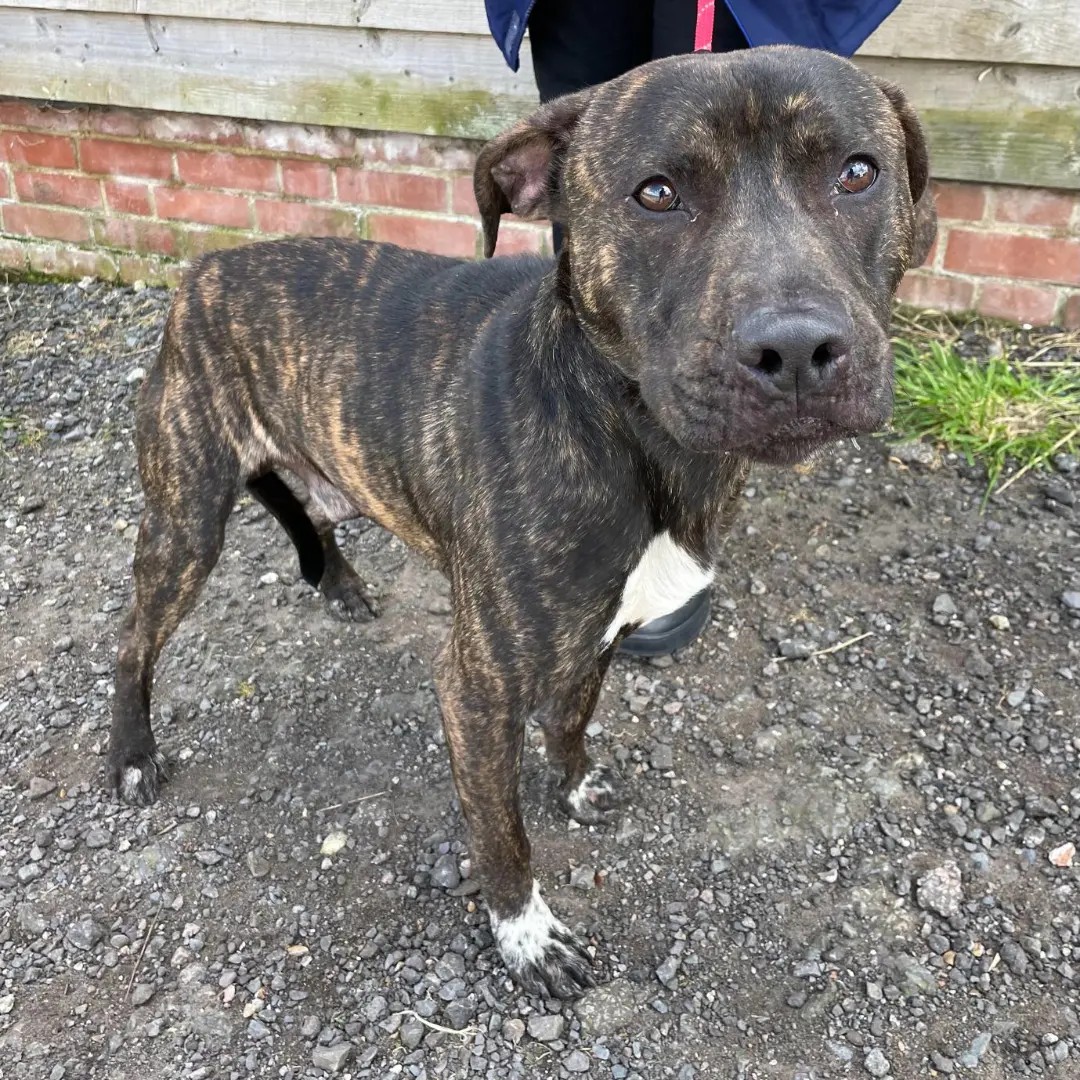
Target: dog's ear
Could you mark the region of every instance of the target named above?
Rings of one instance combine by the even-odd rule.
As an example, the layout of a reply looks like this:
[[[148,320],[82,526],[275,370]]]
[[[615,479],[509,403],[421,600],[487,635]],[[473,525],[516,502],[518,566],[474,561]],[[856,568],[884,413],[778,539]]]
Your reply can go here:
[[[902,90],[896,85],[881,79],[877,79],[878,85],[890,103],[898,118],[904,133],[907,172],[914,211],[914,247],[910,265],[914,267],[922,264],[932,248],[937,232],[937,217],[933,194],[929,181],[929,160],[926,139],[921,123]]]
[[[474,173],[474,189],[483,227],[486,258],[494,254],[501,214],[511,212],[524,219],[559,218],[559,174],[565,152],[577,123],[591,95],[591,89],[553,99],[530,116],[486,144],[478,156]]]

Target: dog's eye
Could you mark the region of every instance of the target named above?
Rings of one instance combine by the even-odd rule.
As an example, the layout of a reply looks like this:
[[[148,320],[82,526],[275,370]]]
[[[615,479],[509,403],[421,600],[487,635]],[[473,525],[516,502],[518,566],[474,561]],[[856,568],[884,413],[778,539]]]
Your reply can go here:
[[[856,156],[849,159],[842,168],[836,182],[837,193],[844,192],[855,194],[865,191],[874,183],[878,175],[878,169],[870,159],[860,156]]]
[[[635,199],[645,208],[651,211],[662,212],[676,209],[680,203],[680,198],[672,183],[665,178],[659,176],[650,179],[640,186],[635,195]]]

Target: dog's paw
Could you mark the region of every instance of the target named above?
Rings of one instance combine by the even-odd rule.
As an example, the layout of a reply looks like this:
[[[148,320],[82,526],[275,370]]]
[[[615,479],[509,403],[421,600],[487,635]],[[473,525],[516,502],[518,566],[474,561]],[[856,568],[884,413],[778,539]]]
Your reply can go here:
[[[540,895],[538,883],[534,882],[532,895],[522,911],[515,916],[500,919],[492,913],[491,925],[501,957],[514,981],[528,993],[568,999],[577,997],[596,984],[592,960],[583,944],[553,913]]]
[[[560,790],[560,798],[566,813],[581,824],[591,825],[600,824],[606,820],[610,811],[618,806],[618,792],[621,781],[614,769],[607,765],[596,765],[591,768],[576,786]]]
[[[169,775],[166,758],[156,749],[148,753],[140,754],[110,752],[108,764],[109,775],[112,787],[122,801],[135,806],[150,806],[157,800],[161,783],[167,780]]]
[[[378,601],[365,587],[357,575],[340,577],[333,581],[321,583],[320,587],[331,613],[342,621],[351,622],[368,621],[381,615],[381,608]]]

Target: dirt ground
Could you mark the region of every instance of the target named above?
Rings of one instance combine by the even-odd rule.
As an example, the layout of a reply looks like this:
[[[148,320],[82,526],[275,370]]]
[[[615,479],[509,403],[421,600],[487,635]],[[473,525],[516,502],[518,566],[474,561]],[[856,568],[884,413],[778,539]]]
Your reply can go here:
[[[623,773],[628,798],[609,828],[577,828],[555,812],[535,740],[527,750],[524,805],[540,876],[552,907],[595,945],[606,982],[577,1004],[530,1000],[508,987],[473,886],[430,679],[432,656],[449,623],[445,583],[385,531],[359,523],[344,530],[345,550],[382,598],[386,614],[371,625],[340,624],[299,576],[290,544],[256,504],[238,506],[207,593],[162,657],[155,692],[155,730],[176,771],[154,809],[121,808],[102,788],[116,631],[130,595],[129,566],[141,503],[132,450],[133,395],[160,333],[167,295],[102,285],[0,285],[0,1076],[35,1080],[371,1077],[831,1078],[873,1076],[1080,1077],[1080,860],[1067,845],[1080,843],[1080,468],[1073,458],[1016,484],[981,515],[982,476],[961,463],[875,439],[836,447],[810,470],[757,470],[714,592],[713,625],[675,660],[616,662],[593,725],[593,752]]]

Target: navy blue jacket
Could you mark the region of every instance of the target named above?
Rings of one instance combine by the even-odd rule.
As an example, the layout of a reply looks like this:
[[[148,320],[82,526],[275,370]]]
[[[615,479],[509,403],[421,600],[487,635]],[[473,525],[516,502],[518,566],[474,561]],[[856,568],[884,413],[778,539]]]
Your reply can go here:
[[[792,44],[823,49],[846,56],[851,56],[898,4],[900,0],[727,0],[727,4],[750,45]],[[515,72],[519,67],[519,52],[529,13],[537,0],[485,0],[489,27],[507,62]]]

